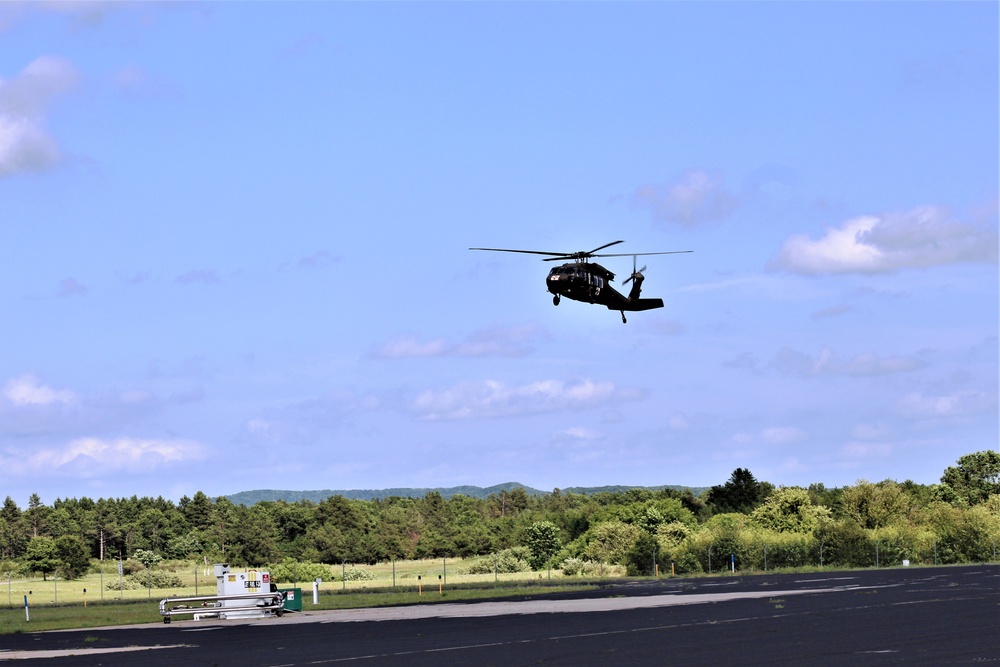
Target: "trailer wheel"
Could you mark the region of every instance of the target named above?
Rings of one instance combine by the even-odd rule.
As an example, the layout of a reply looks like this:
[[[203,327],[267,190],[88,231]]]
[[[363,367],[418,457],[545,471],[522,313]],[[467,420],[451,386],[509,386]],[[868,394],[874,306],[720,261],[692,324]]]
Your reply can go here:
[[[163,618],[164,625],[165,624],[170,624],[171,620],[169,616]]]

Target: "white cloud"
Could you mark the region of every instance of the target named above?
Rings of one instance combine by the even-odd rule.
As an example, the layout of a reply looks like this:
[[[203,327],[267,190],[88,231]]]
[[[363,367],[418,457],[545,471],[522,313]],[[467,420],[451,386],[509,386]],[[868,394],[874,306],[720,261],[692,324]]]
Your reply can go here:
[[[851,459],[886,458],[893,452],[893,445],[884,443],[866,443],[852,442],[844,445],[841,449],[841,454],[844,458]]]
[[[769,365],[780,373],[797,375],[801,377],[842,376],[856,377],[879,376],[915,370],[921,367],[922,363],[915,358],[895,356],[882,357],[873,353],[865,353],[846,359],[839,358],[828,348],[824,348],[815,356],[788,348],[782,348]]]
[[[383,359],[421,358],[444,356],[454,347],[443,338],[437,338],[422,342],[412,335],[400,335],[376,347],[371,353],[371,357]]]
[[[88,290],[87,286],[72,278],[68,278],[61,281],[56,294],[61,297],[83,296],[87,294]]]
[[[636,189],[632,197],[632,205],[637,208],[648,209],[655,220],[691,227],[725,218],[740,204],[738,198],[727,191],[721,176],[698,169],[693,169],[682,175],[680,179],[672,183],[643,185]]]
[[[773,427],[762,430],[761,439],[770,444],[783,445],[801,441],[807,438],[807,433],[803,430],[796,427]]]
[[[997,411],[997,396],[974,390],[968,390],[942,395],[930,396],[915,392],[907,395],[897,403],[897,409],[905,416],[918,419],[936,419],[949,418]]]
[[[668,419],[668,427],[672,430],[685,430],[690,428],[690,424],[684,415],[680,414],[675,414]]]
[[[377,346],[370,352],[370,357],[378,359],[427,358],[440,357],[522,357],[528,355],[532,350],[529,344],[534,340],[548,337],[547,331],[536,325],[530,324],[514,327],[493,327],[475,331],[464,340],[455,343],[439,337],[423,341],[412,335],[401,335]]]
[[[7,452],[0,456],[0,467],[8,474],[45,474],[69,471],[85,474],[124,471],[134,472],[152,470],[163,466],[204,459],[204,449],[200,444],[190,441],[123,438],[108,440],[88,437],[74,440],[61,447],[44,448],[29,454]]]
[[[553,435],[553,441],[558,442],[583,442],[595,440],[600,438],[601,434],[591,429],[583,427],[571,427]]]
[[[588,379],[572,382],[566,382],[558,380],[545,380],[519,385],[511,385],[492,380],[475,383],[464,383],[443,391],[427,391],[417,396],[412,405],[413,410],[424,420],[444,420],[499,417],[591,408],[624,401],[637,400],[645,396],[641,390],[619,388],[612,382],[598,382]]]
[[[199,283],[204,284],[217,284],[221,281],[216,271],[211,269],[195,269],[187,272],[178,276],[175,280],[176,283],[187,285]]]
[[[864,216],[845,221],[839,227],[827,229],[822,239],[814,240],[805,235],[796,235],[785,241],[777,256],[770,264],[770,268],[805,274],[846,273],[880,273],[912,268],[922,268],[955,263],[980,262],[998,262],[997,233],[995,228],[968,224],[953,220],[943,208],[926,206],[904,213],[896,213],[879,216]]]
[[[884,424],[874,424],[860,423],[855,425],[852,431],[852,436],[857,439],[862,440],[875,440],[882,439],[889,434],[889,430]]]
[[[0,177],[35,171],[42,171],[55,165],[60,160],[60,152],[56,142],[44,128],[43,114],[52,99],[71,90],[80,78],[75,66],[63,59],[47,56],[34,60],[16,78],[5,80],[0,78]]]
[[[76,402],[77,398],[75,393],[69,390],[56,390],[41,383],[34,375],[26,374],[10,380],[4,386],[3,395],[16,406],[64,404],[71,404]]]

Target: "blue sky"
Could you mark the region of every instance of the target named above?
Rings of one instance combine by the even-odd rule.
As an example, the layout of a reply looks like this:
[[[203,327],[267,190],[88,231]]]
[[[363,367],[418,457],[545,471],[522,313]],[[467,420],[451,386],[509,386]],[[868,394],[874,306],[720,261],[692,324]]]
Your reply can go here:
[[[843,484],[888,478],[932,483],[962,454],[998,446],[998,8],[996,3],[6,3],[0,9],[0,488],[24,507],[28,498],[214,495],[259,488],[332,489],[490,485],[513,480],[540,488],[613,484],[706,486],[723,482],[737,466],[778,485]],[[693,250],[692,254],[648,257],[644,296],[663,297],[667,307],[621,319],[616,312],[565,300],[557,309],[544,289],[548,265],[533,256],[467,251],[474,246],[577,252],[620,239],[622,252]],[[631,260],[611,257],[602,263],[627,276]]]

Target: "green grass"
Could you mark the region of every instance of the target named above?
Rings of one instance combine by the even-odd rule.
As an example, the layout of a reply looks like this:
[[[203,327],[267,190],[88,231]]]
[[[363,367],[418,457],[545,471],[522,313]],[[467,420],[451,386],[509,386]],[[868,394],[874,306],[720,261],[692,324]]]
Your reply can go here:
[[[23,632],[160,622],[159,601],[164,598],[216,595],[216,582],[212,568],[188,562],[168,562],[156,567],[179,577],[181,585],[166,589],[119,590],[116,564],[108,563],[78,580],[46,579],[0,579],[0,635]],[[378,564],[374,566],[348,566],[362,569],[374,575],[375,579],[343,582],[339,579],[344,568],[331,566],[331,574],[336,580],[323,580],[317,604],[313,605],[312,582],[275,582],[281,588],[301,588],[304,611],[520,597],[545,592],[583,590],[596,584],[585,579],[564,577],[559,571],[493,575],[471,575],[464,572],[468,565],[459,559],[439,559]],[[24,596],[28,597],[30,620],[25,619]]]
[[[318,604],[313,604],[311,588],[302,591],[303,612],[312,611],[400,605],[525,597],[545,593],[586,590],[596,585],[593,581],[567,584],[564,580],[558,584],[510,583],[493,586],[473,585],[424,588],[421,593],[415,588],[372,588],[336,593],[325,586],[318,598]],[[159,600],[169,596],[159,595],[152,600],[108,601],[101,603],[49,605],[29,607],[30,621],[26,620],[23,607],[0,609],[0,635],[16,633],[162,622],[162,617],[159,613]],[[214,594],[213,590],[201,594]],[[178,619],[190,619],[186,615]]]
[[[170,589],[108,590],[105,586],[119,582],[115,564],[105,564],[105,573],[93,572],[78,580],[0,579],[0,634],[160,622],[159,601],[164,598],[216,595],[216,585],[213,570],[190,562],[170,562],[156,567],[170,572],[181,580],[181,585]],[[303,612],[324,610],[524,597],[544,593],[587,590],[621,577],[588,578],[564,576],[557,570],[498,575],[471,575],[464,572],[469,566],[458,559],[416,561],[400,561],[395,564],[395,586],[392,563],[357,567],[376,575],[372,580],[343,582],[339,579],[343,568],[333,566],[330,573],[338,580],[323,582],[317,604],[313,605],[312,582],[276,582],[279,588],[301,588]],[[772,572],[822,572],[831,569],[809,566],[767,571]],[[712,575],[700,573],[683,577],[730,576],[728,571],[717,571]],[[30,621],[26,621],[23,600],[25,595],[29,597]],[[736,576],[763,574],[759,571],[739,571]],[[784,600],[774,600],[777,608]]]

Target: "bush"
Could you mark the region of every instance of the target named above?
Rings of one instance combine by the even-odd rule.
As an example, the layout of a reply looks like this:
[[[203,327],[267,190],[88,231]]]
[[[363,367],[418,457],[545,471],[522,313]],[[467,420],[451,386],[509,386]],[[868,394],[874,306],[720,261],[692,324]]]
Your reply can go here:
[[[703,570],[701,563],[695,554],[688,552],[680,552],[671,561],[673,564],[675,573],[680,574],[701,573]]]
[[[377,576],[373,573],[362,568],[352,566],[352,567],[342,570],[340,577],[343,581],[368,581],[377,579]],[[336,573],[334,576],[334,580],[338,579]]]
[[[527,572],[532,569],[528,562],[528,550],[524,547],[514,547],[508,549],[504,549],[493,555],[482,557],[473,562],[468,569],[468,574],[490,574],[496,572],[500,574]]]
[[[654,572],[654,567],[653,560],[654,556],[659,550],[659,546],[655,538],[647,533],[643,532],[630,550],[626,553],[625,558],[628,576],[651,576]]]
[[[144,571],[133,573],[123,577],[120,582],[114,578],[105,585],[105,590],[119,590],[120,586],[124,590],[136,590],[150,588],[157,589],[178,588],[183,586],[182,580],[175,575],[158,571]]]
[[[566,576],[594,576],[609,575],[611,571],[611,566],[577,558],[567,558],[559,567]]]
[[[271,564],[262,569],[269,571],[272,581],[288,584],[314,581],[318,578],[325,580],[333,580],[331,568],[324,564],[309,562],[298,562],[291,558],[286,558],[279,564]]]

